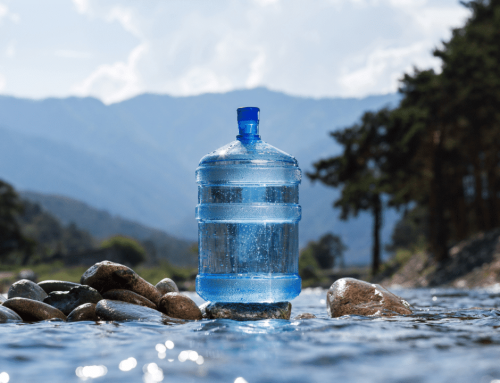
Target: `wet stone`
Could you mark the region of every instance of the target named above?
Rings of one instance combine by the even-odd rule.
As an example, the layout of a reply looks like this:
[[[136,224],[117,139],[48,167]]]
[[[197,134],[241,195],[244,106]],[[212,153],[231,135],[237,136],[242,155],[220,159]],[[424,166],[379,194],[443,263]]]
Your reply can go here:
[[[168,278],[165,278],[158,282],[155,286],[162,296],[168,293],[173,292],[179,292],[179,290],[176,284],[172,279]]]
[[[57,319],[66,320],[66,316],[59,310],[45,303],[27,298],[17,297],[6,300],[2,305],[14,311],[25,321],[39,321],[53,319]]]
[[[193,320],[198,320],[202,319],[202,313],[194,301],[190,298],[185,295],[178,293],[166,293],[161,299],[158,306],[159,310],[167,315],[171,317],[182,319]]]
[[[206,310],[208,306],[209,306],[211,302],[206,302],[199,306],[199,308],[202,314],[202,318],[205,319],[209,318]]]
[[[167,324],[177,324],[184,323],[184,321],[169,317],[156,310],[146,307],[126,302],[103,299],[96,306],[96,314],[100,320],[111,321],[129,321],[131,320],[155,322]]]
[[[97,321],[99,320],[96,314],[96,304],[92,303],[86,303],[75,308],[68,316],[67,319],[68,322],[85,321]]]
[[[47,293],[36,283],[30,280],[22,279],[12,284],[8,291],[8,299],[19,297],[20,298],[26,298],[39,301],[43,301],[47,297]]]
[[[62,311],[66,315],[70,314],[75,309],[79,306],[86,303],[98,303],[102,298],[98,291],[88,286],[79,285],[79,286],[73,288],[69,291],[56,291],[49,294],[49,296],[44,299],[44,302]]]
[[[312,319],[318,318],[313,314],[309,313],[303,313],[298,315],[293,318],[295,320]]]
[[[45,281],[39,282],[38,285],[48,294],[55,291],[68,291],[75,287],[81,286],[80,284],[66,281],[51,280],[47,280]]]
[[[378,316],[391,316],[399,314],[408,315],[412,314],[409,303],[377,284],[373,284],[352,278],[343,278],[334,282],[328,291],[326,302],[328,313],[332,318],[347,315]]]
[[[14,321],[22,321],[22,319],[16,312],[9,308],[2,305],[0,305],[0,323],[4,323]]]
[[[208,305],[206,309],[207,315],[209,319],[231,319],[240,321],[270,319],[290,319],[292,306],[290,302],[264,303],[219,303],[215,302]]]
[[[104,299],[114,300],[126,302],[151,308],[156,310],[157,306],[146,298],[129,290],[119,289],[114,289],[106,292],[102,295]]]
[[[153,285],[146,281],[131,269],[123,265],[108,261],[103,261],[92,266],[81,276],[81,284],[90,286],[102,293],[115,289],[124,289],[132,291],[148,299],[157,305],[161,297],[160,293]]]

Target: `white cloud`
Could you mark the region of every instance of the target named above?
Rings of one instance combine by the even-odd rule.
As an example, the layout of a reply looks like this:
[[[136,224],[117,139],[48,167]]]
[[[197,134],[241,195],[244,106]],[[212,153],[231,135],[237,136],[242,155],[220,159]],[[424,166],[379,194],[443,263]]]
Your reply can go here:
[[[210,4],[196,2],[196,7],[183,3],[149,2],[147,7],[132,1],[91,1],[75,0],[89,14],[110,22],[118,21],[125,30],[140,39],[141,44],[147,44],[150,49],[141,53],[141,60],[131,66],[131,55],[125,62],[101,66],[86,79],[78,89],[108,100],[118,100],[118,95],[124,96],[139,89],[176,95],[188,95],[206,92],[221,92],[237,88],[250,88],[261,85],[290,93],[316,97],[327,96],[358,96],[395,91],[398,85],[397,79],[414,65],[438,65],[430,52],[443,38],[449,37],[450,26],[459,24],[468,12],[450,1],[402,0],[326,0],[305,4],[299,0],[289,0],[285,6],[277,0],[255,0],[251,3],[237,3],[221,0]],[[136,85],[123,87],[97,87],[97,81],[128,83]],[[116,76],[117,72],[135,74]],[[103,95],[109,88],[113,94]]]
[[[247,79],[245,84],[247,88],[253,88],[263,84],[262,82],[263,80],[266,60],[266,56],[264,51],[260,51],[256,57],[251,61],[250,66],[250,72]]]
[[[89,0],[72,0],[72,1],[76,8],[78,12],[83,14],[88,12],[90,8]]]
[[[7,5],[0,3],[0,24],[2,21],[2,19],[7,17],[15,24],[19,23],[20,19],[20,17],[18,14],[10,12],[10,11]]]
[[[426,33],[435,35],[442,33],[444,28],[448,29],[453,26],[458,26],[464,23],[469,13],[464,7],[459,8],[457,7],[430,6],[428,7],[422,7],[416,12],[412,12],[412,16],[416,24],[420,26]],[[449,37],[449,33],[445,33],[446,37]],[[408,13],[408,9],[404,11]]]
[[[191,68],[188,72],[184,74],[177,80],[175,80],[175,86],[181,94],[188,94],[193,93],[199,94],[213,92],[215,88],[220,92],[229,91],[233,89],[231,81],[226,77],[216,73],[210,69],[199,66]]]
[[[67,7],[69,14],[55,16],[54,8],[42,19],[55,30],[60,30],[62,21],[72,17],[75,35],[60,44],[53,33],[50,37],[56,44],[44,49],[52,54],[53,62],[45,61],[62,74],[57,94],[92,95],[110,103],[144,92],[166,93],[173,95],[188,95],[262,86],[292,94],[312,97],[353,96],[386,93],[397,89],[398,79],[415,65],[436,67],[440,64],[431,54],[431,50],[450,37],[450,28],[462,24],[469,11],[452,0],[318,0],[307,2],[300,0],[254,0],[248,1],[214,0],[167,1],[151,0],[144,2],[133,0],[73,0]],[[36,88],[37,81],[13,83],[9,78],[9,91],[16,92],[16,86],[38,94],[54,94],[52,88]],[[15,36],[18,53],[24,52],[23,42]],[[23,67],[23,77],[29,65],[13,67],[15,60],[11,60],[13,72]],[[24,0],[33,3],[23,11],[29,12],[39,0]],[[45,35],[38,41],[50,42]],[[39,29],[42,34],[52,28]],[[39,73],[33,69],[33,80]],[[56,86],[54,80],[45,86]]]
[[[403,72],[407,72],[411,71],[413,65],[424,67],[434,67],[438,65],[438,60],[426,54],[429,48],[423,43],[417,43],[410,46],[401,48],[392,48],[376,50],[370,53],[359,69],[351,70],[352,66],[346,65],[343,69],[344,74],[340,77],[339,82],[342,94],[349,96],[358,96],[360,88],[367,94],[384,93],[388,93],[397,91],[398,81]]]
[[[8,11],[8,7],[5,5],[0,3],[0,19],[1,19],[6,16],[9,12]]]
[[[123,27],[127,31],[139,37],[142,37],[140,30],[134,22],[133,11],[132,9],[120,6],[113,6],[109,11],[105,18],[109,22],[118,21]]]
[[[119,101],[134,96],[147,90],[141,80],[141,77],[137,70],[138,63],[143,55],[147,52],[148,48],[147,44],[141,44],[132,50],[126,62],[118,62],[110,65],[106,64],[100,66],[86,79],[81,83],[74,86],[73,90],[76,94],[84,96],[91,95],[101,98],[104,102],[109,103]]]

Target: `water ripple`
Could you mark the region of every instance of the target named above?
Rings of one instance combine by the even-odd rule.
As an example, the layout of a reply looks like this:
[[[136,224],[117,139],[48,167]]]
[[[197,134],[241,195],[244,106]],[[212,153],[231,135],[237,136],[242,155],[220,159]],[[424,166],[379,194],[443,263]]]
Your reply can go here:
[[[385,318],[350,316],[332,319],[327,317],[324,300],[326,292],[320,289],[307,289],[293,303],[292,317],[306,311],[312,313],[318,318],[306,320],[267,320],[252,322],[238,322],[227,320],[209,320],[172,326],[143,322],[110,323],[79,322],[75,323],[45,322],[30,324],[0,324],[0,378],[12,382],[80,382],[84,381],[127,382],[197,382],[206,381],[235,383],[276,382],[324,382],[328,381],[357,382],[491,382],[500,378],[500,295],[496,290],[419,289],[394,291],[414,304],[414,315]]]

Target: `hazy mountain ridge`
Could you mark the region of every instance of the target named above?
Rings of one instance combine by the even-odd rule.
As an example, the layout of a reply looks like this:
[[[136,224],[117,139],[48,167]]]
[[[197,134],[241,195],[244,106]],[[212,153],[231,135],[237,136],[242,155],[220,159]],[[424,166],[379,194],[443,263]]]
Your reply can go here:
[[[235,108],[245,105],[255,105],[261,108],[261,123],[260,132],[263,140],[295,156],[304,171],[310,169],[313,161],[336,153],[339,149],[326,133],[356,122],[364,111],[398,102],[399,95],[374,96],[363,99],[312,99],[289,96],[259,88],[219,94],[208,94],[192,97],[175,97],[147,94],[119,103],[107,106],[92,98],[49,99],[37,101],[1,96],[0,101],[0,176],[15,185],[17,189],[69,196],[96,207],[183,238],[196,239],[196,222],[194,218],[197,191],[194,176],[198,161],[205,154],[235,139],[237,129]],[[347,262],[366,262],[370,250],[371,232],[371,218],[366,214],[346,223],[338,220],[338,213],[331,208],[331,203],[339,191],[319,185],[312,185],[304,178],[300,191],[303,214],[300,231],[301,246],[329,230],[341,234],[350,249],[347,254]],[[387,217],[383,238],[387,239],[392,225],[394,214]]]
[[[152,241],[156,248],[158,258],[168,259],[173,265],[190,266],[196,265],[195,256],[192,254],[191,247],[196,243],[176,238],[160,230],[148,227],[136,222],[115,215],[111,215],[108,211],[96,209],[83,202],[67,197],[55,195],[50,195],[34,192],[24,191],[19,193],[21,198],[38,204],[45,210],[57,218],[62,224],[67,225],[74,223],[80,228],[86,230],[95,238],[99,240],[116,235],[123,235],[131,237],[140,241]]]

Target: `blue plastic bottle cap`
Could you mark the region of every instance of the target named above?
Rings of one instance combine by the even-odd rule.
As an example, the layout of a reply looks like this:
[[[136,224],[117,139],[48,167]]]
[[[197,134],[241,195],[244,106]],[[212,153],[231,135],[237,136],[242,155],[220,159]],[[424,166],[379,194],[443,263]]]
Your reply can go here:
[[[237,109],[237,119],[239,123],[239,121],[243,121],[254,120],[259,121],[259,115],[260,109],[257,107],[242,107]]]

